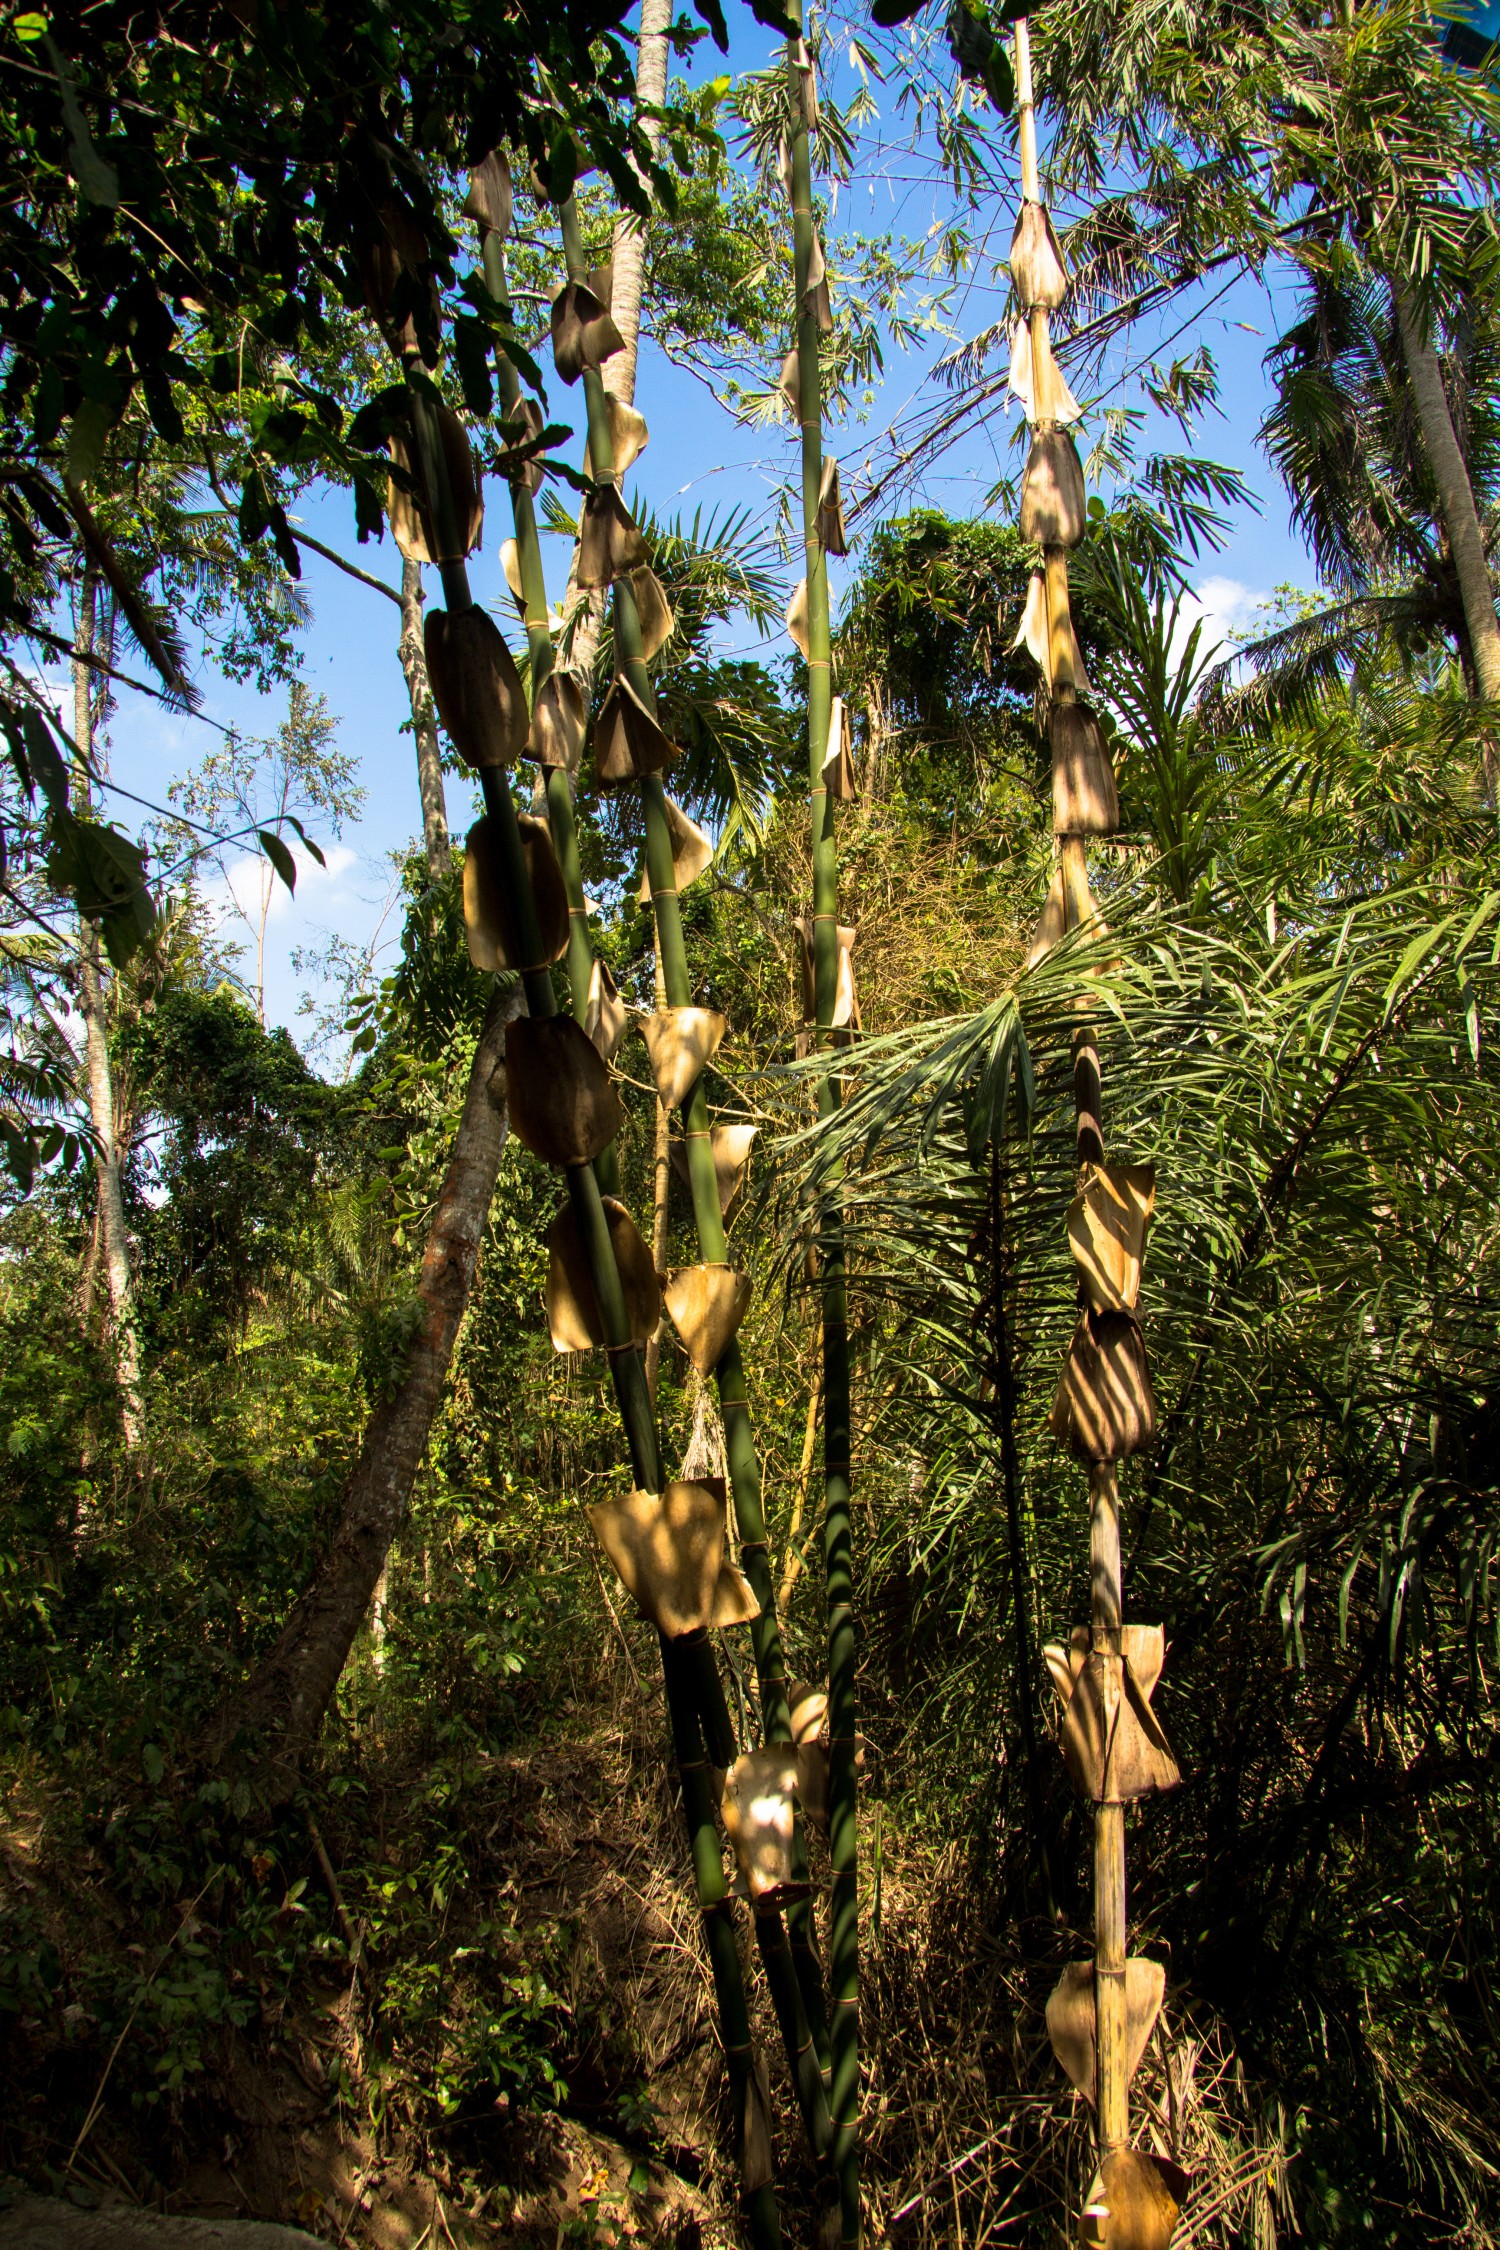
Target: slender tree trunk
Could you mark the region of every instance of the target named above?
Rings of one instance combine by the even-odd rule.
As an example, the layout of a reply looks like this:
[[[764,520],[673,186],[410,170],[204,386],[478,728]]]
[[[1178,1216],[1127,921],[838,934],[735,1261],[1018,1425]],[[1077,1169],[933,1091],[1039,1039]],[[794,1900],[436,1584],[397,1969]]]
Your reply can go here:
[[[137,1313],[122,1189],[121,1163],[102,976],[101,947],[97,924],[81,919],[79,931],[79,1000],[85,1028],[87,1075],[91,1118],[97,1143],[96,1168],[97,1207],[95,1239],[102,1254],[111,1303],[110,1335],[120,1390],[122,1427],[127,1452],[137,1451],[143,1434]],[[75,742],[80,755],[75,777],[75,795],[82,808],[89,806],[94,730],[93,672],[87,660],[95,644],[97,586],[92,572],[86,572],[80,590],[73,670]]]
[[[1438,355],[1407,289],[1393,281],[1392,292],[1402,349],[1423,441],[1437,490],[1439,507],[1457,577],[1481,695],[1488,701],[1500,700],[1500,626],[1472,482],[1454,426]]]
[[[424,845],[430,881],[437,883],[449,873],[450,844],[435,711],[425,660],[423,629],[424,591],[420,564],[404,558],[402,571],[400,659],[409,695],[416,748],[417,771],[423,818]]]
[[[447,1174],[439,1195],[417,1286],[424,1317],[399,1383],[371,1416],[358,1460],[345,1485],[333,1539],[272,1648],[213,1724],[210,1750],[221,1756],[241,1732],[259,1736],[274,1794],[285,1795],[294,1787],[298,1762],[313,1744],[381,1575],[390,1544],[406,1518],[414,1482],[445,1387],[460,1324],[469,1301],[483,1229],[506,1136],[504,1045],[506,1024],[522,1010],[519,992],[496,987],[484,1019]]]
[[[611,312],[624,347],[604,362],[601,371],[606,391],[627,405],[634,403],[646,248],[646,225],[632,214],[618,219],[613,234]],[[654,153],[660,142],[660,125],[641,111],[665,101],[671,0],[642,0],[639,32],[636,101],[641,128]],[[562,614],[576,621],[566,667],[587,686],[592,680],[605,617],[605,594],[580,591],[576,582],[578,551],[575,543]]]
[[[611,314],[623,340],[623,349],[604,362],[601,372],[606,390],[629,405],[634,400],[646,254],[646,223],[632,213],[619,217],[613,233]],[[636,117],[654,154],[660,142],[660,126],[646,112],[663,104],[666,90],[669,28],[672,14],[670,0],[641,0],[636,89]]]

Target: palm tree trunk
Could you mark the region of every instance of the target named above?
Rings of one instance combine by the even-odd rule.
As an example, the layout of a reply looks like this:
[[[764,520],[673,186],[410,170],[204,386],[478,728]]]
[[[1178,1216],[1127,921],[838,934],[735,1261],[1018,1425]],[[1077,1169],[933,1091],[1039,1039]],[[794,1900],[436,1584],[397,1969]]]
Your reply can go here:
[[[1438,356],[1408,289],[1400,281],[1392,281],[1392,294],[1401,344],[1421,434],[1437,490],[1439,508],[1459,586],[1480,692],[1485,701],[1500,700],[1500,625],[1472,483],[1453,422]]]
[[[424,594],[421,565],[405,557],[402,569],[400,659],[408,690],[414,732],[425,851],[430,882],[442,882],[450,867],[450,844],[435,711],[425,660],[423,633]]]
[[[96,1141],[97,1238],[102,1254],[111,1303],[111,1340],[121,1398],[121,1418],[126,1452],[135,1453],[143,1436],[138,1319],[123,1198],[121,1160],[103,985],[100,937],[97,924],[82,920],[79,933],[79,1000],[84,1021],[90,1113]],[[90,658],[95,642],[97,582],[93,571],[85,571],[81,585],[73,662],[74,737],[79,757],[74,779],[75,794],[82,810],[88,807],[94,754],[94,686]]]
[[[210,1749],[220,1756],[243,1734],[255,1737],[274,1796],[285,1796],[295,1786],[298,1764],[313,1745],[382,1573],[390,1545],[407,1517],[411,1493],[442,1398],[460,1326],[471,1294],[479,1247],[507,1131],[504,1051],[506,1026],[522,1005],[516,989],[496,986],[484,1018],[448,1169],[439,1194],[416,1289],[424,1314],[399,1383],[371,1416],[356,1465],[345,1483],[334,1536],[271,1650],[213,1723]]]
[[[623,349],[604,362],[602,372],[605,389],[628,405],[634,402],[647,237],[645,223],[632,213],[618,219],[613,234],[611,313],[623,341]],[[663,105],[666,89],[671,0],[641,0],[636,88],[636,117],[654,154],[660,143],[660,127],[647,112]]]

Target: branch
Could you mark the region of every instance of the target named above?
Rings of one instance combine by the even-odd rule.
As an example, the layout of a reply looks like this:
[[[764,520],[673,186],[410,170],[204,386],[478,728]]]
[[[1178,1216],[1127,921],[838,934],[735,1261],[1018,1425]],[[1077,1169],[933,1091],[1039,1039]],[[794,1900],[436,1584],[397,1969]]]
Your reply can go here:
[[[399,608],[401,604],[401,595],[387,583],[362,569],[308,533],[299,522],[295,528],[298,541],[353,579],[384,595]]]

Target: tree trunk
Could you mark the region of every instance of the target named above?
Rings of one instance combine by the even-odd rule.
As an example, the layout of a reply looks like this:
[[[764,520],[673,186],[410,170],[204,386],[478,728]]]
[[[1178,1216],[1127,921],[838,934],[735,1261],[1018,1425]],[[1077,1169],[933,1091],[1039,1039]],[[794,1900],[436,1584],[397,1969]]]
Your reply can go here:
[[[1422,326],[1419,314],[1406,287],[1393,281],[1392,291],[1401,344],[1423,441],[1437,490],[1439,507],[1457,577],[1480,690],[1485,700],[1500,700],[1500,627],[1473,487],[1453,422],[1437,352]]]
[[[209,1754],[222,1758],[239,1735],[254,1735],[273,1795],[282,1799],[294,1788],[298,1763],[313,1746],[381,1574],[391,1542],[406,1519],[412,1488],[438,1410],[475,1272],[479,1247],[506,1135],[504,1048],[506,1025],[522,1010],[519,990],[496,987],[484,1019],[447,1173],[439,1194],[417,1287],[425,1316],[397,1386],[372,1414],[358,1460],[345,1485],[333,1539],[271,1650],[213,1723]]]
[[[647,223],[632,213],[618,219],[613,234],[611,313],[623,341],[623,349],[604,362],[601,371],[606,390],[629,405],[634,399],[643,294]],[[671,0],[641,0],[636,89],[636,117],[654,154],[659,146],[661,126],[643,112],[663,105],[666,89]]]
[[[450,863],[450,844],[435,711],[425,660],[423,629],[424,591],[420,564],[404,558],[402,574],[400,658],[410,700],[423,820],[424,845],[430,882],[437,883],[448,874]]]
[[[624,347],[603,363],[601,372],[606,391],[629,406],[634,400],[643,294],[646,241],[645,224],[632,214],[617,220],[612,241],[611,312]],[[638,46],[636,102],[638,114],[645,106],[660,106],[665,98],[671,9],[670,0],[642,0]],[[604,623],[606,595],[581,591],[576,584],[578,553],[576,541],[563,605],[564,618],[576,619],[567,667],[589,691]],[[660,142],[660,125],[643,115],[638,120],[654,154]]]
[[[97,1144],[95,1167],[97,1202],[96,1237],[103,1259],[111,1303],[110,1334],[120,1392],[122,1428],[127,1452],[137,1451],[143,1434],[137,1313],[122,1190],[121,1161],[101,971],[101,948],[97,923],[79,921],[79,1004],[84,1021],[90,1113]],[[97,584],[92,572],[85,572],[80,592],[73,664],[74,736],[79,756],[74,778],[75,797],[83,811],[89,806],[94,730],[93,673],[87,660],[94,650]]]

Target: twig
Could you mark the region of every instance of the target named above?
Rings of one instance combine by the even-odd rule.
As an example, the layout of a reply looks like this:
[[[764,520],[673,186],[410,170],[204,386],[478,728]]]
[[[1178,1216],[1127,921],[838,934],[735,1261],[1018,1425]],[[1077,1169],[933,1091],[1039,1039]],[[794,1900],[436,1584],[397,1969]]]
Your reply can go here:
[[[135,2020],[137,2013],[153,1986],[177,1940],[190,1925],[197,1907],[216,1877],[211,1875],[192,1902],[163,1947],[155,1964],[133,2003],[108,2058],[93,2098],[63,2171],[64,2179],[72,2172],[83,2146],[99,2114],[105,2090],[115,2063]]]
[[[399,608],[401,604],[401,595],[386,582],[365,571],[313,536],[292,519],[294,538],[352,578],[387,597]]]
[[[781,1610],[785,1611],[812,1542],[811,1536],[799,1552],[795,1544],[803,1520],[815,1446],[822,1386],[821,1365],[815,1375],[809,1401],[797,1490],[787,1534],[788,1552],[778,1599]]]
[[[346,1939],[351,1967],[357,1973],[362,1942],[362,1933],[349,1914],[338,1880],[311,1809],[305,1811],[306,1826],[326,1885]]]

